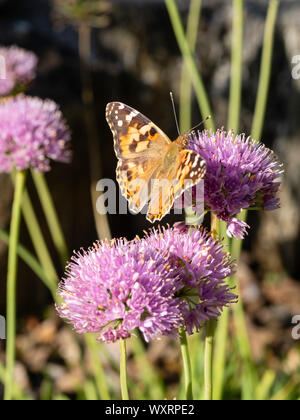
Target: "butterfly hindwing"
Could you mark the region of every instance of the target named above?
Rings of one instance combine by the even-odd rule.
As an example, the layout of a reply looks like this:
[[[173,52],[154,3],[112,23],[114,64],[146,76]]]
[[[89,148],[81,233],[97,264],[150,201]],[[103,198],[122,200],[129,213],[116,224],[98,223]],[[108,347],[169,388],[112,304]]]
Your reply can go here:
[[[149,193],[150,189],[149,186],[151,178],[159,163],[159,161],[155,162],[152,160],[148,160],[143,157],[139,157],[134,160],[124,160],[126,161],[119,160],[116,173],[117,180],[119,184],[122,195],[128,200],[130,209],[135,213],[139,213],[149,200]]]
[[[148,209],[147,218],[152,223],[157,220],[160,220],[169,212],[173,205],[175,200],[187,189],[195,185],[204,177],[206,170],[206,163],[200,155],[188,149],[181,149],[178,154],[175,165],[168,167],[166,166],[160,169],[156,174],[156,179],[152,180],[152,185],[149,205]]]

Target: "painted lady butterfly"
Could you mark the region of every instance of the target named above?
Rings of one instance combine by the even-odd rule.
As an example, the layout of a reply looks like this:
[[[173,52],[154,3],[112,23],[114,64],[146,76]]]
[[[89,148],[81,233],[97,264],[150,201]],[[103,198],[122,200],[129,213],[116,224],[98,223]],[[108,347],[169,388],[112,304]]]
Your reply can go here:
[[[130,107],[119,102],[107,103],[106,112],[106,118],[113,134],[115,153],[119,160],[116,173],[117,179],[122,193],[128,201],[130,209],[135,213],[140,212],[148,203],[147,218],[152,223],[163,218],[170,210],[175,200],[187,189],[195,185],[204,177],[206,170],[206,163],[200,155],[185,148],[187,143],[187,135],[180,136],[173,142],[152,122],[142,114]]]

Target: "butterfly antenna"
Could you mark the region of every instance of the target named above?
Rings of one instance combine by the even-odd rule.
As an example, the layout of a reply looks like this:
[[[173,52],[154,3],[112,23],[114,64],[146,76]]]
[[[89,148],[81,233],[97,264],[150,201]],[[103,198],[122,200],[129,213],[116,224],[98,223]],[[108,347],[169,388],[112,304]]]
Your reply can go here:
[[[199,123],[194,127],[189,130],[188,133],[193,131],[198,127],[204,124],[206,124],[204,123],[213,117],[209,116],[211,115],[207,116],[204,120]]]
[[[172,104],[174,116],[175,117],[175,121],[179,137],[180,135],[181,137],[181,135],[178,122],[176,111],[173,95],[172,91],[171,93],[170,91],[170,96]]]

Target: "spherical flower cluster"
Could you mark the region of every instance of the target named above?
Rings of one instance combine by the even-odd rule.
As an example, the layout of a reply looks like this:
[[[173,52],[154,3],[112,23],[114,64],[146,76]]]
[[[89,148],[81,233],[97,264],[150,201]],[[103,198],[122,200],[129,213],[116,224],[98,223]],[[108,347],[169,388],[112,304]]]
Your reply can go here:
[[[32,168],[40,172],[45,172],[50,170],[50,159],[63,162],[69,162],[71,157],[71,153],[69,149],[70,136],[70,132],[59,108],[57,104],[53,101],[19,95],[16,98],[8,100],[0,104],[0,172],[11,172],[14,168],[21,170]]]
[[[146,245],[163,253],[168,251],[169,255],[168,261],[171,267],[178,270],[176,271],[181,283],[181,289],[175,294],[182,302],[181,310],[184,321],[182,327],[190,334],[199,330],[206,321],[217,318],[225,307],[236,301],[237,296],[232,293],[230,287],[226,284],[225,279],[233,274],[234,270],[234,266],[228,254],[224,252],[222,244],[217,241],[203,229],[199,229],[192,227],[188,227],[183,224],[179,223],[172,228],[166,229],[153,230],[149,236],[145,239]]]
[[[98,333],[100,341],[112,342],[130,337],[134,329],[139,329],[147,341],[160,335],[177,336],[179,329],[184,329],[190,334],[200,329],[204,322],[217,317],[225,306],[235,301],[236,297],[223,280],[233,272],[232,263],[220,244],[214,240],[203,230],[182,230],[176,228],[153,230],[143,239],[139,239],[129,242],[122,240],[111,242],[100,242],[86,252],[82,252],[75,254],[60,285],[59,293],[65,302],[58,307],[59,315],[73,325],[78,333]]]
[[[9,47],[1,47],[0,50],[1,69],[0,92],[0,96],[6,96],[14,92],[19,89],[24,89],[22,88],[33,81],[36,75],[36,68],[38,60],[35,54],[31,52],[15,46]]]
[[[137,243],[121,240],[110,243],[106,242],[100,242],[86,252],[76,253],[68,267],[66,275],[61,284],[59,293],[65,303],[58,308],[59,315],[69,321],[80,334],[90,332],[99,334],[99,341],[113,342],[117,340],[130,337],[133,330],[137,328],[141,331],[147,341],[159,335],[171,335],[174,329],[178,329],[181,320],[180,301],[174,297],[179,285],[174,269],[168,266],[166,257],[163,253],[150,249],[143,250]]]
[[[206,131],[191,135],[189,139],[189,148],[197,152],[205,159],[207,167],[204,182],[205,205],[207,209],[215,213],[219,218],[227,223],[227,235],[242,238],[248,225],[234,217],[242,210],[254,207],[267,210],[279,208],[279,200],[276,196],[280,185],[279,178],[282,173],[281,166],[278,162],[273,152],[262,144],[242,135],[236,136],[232,133],[220,130],[215,133]]]

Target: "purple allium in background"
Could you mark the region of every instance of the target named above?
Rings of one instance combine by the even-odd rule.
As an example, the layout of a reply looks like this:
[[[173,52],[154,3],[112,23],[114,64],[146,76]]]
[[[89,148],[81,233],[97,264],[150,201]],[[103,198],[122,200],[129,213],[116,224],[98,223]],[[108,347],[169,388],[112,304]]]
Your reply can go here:
[[[0,96],[6,96],[12,93],[16,90],[25,86],[34,80],[36,73],[36,68],[38,60],[36,55],[31,52],[15,46],[9,47],[0,47],[0,51],[1,65],[5,65],[4,69],[1,68],[0,89]]]
[[[262,144],[242,135],[236,136],[231,132],[219,130],[215,133],[206,131],[191,135],[189,141],[189,148],[197,152],[205,159],[207,168],[204,183],[205,207],[215,213],[219,219],[227,222],[227,235],[243,238],[248,225],[234,217],[243,209],[254,207],[267,210],[279,208],[279,200],[276,196],[280,183],[279,178],[283,171],[273,152]]]
[[[69,129],[57,104],[53,101],[19,95],[0,104],[0,172],[11,172],[14,168],[21,170],[32,168],[40,172],[45,172],[50,170],[50,159],[63,162],[69,162],[71,158],[71,153],[69,149],[69,143],[71,138]]]
[[[176,297],[179,298],[182,304],[181,309],[184,321],[182,327],[190,334],[199,330],[206,321],[217,318],[225,307],[232,303],[236,302],[237,296],[233,294],[225,279],[233,274],[234,269],[233,264],[228,254],[224,252],[222,244],[212,238],[205,230],[188,227],[180,223],[171,228],[155,230],[153,229],[149,235],[144,241],[144,248],[148,247],[156,249],[160,253],[169,252],[168,262],[170,266],[177,270],[177,274],[181,283],[181,287],[176,293]]]
[[[99,341],[113,342],[117,340],[130,337],[133,330],[137,328],[141,331],[147,341],[160,335],[172,335],[178,328],[181,321],[180,301],[174,297],[180,285],[174,269],[169,266],[167,257],[162,250],[157,251],[148,247],[142,247],[139,241],[128,242],[124,240],[109,242],[100,242],[86,252],[76,253],[68,267],[64,278],[60,285],[59,294],[65,302],[58,307],[59,315],[73,325],[75,330],[79,333],[99,333]]]

